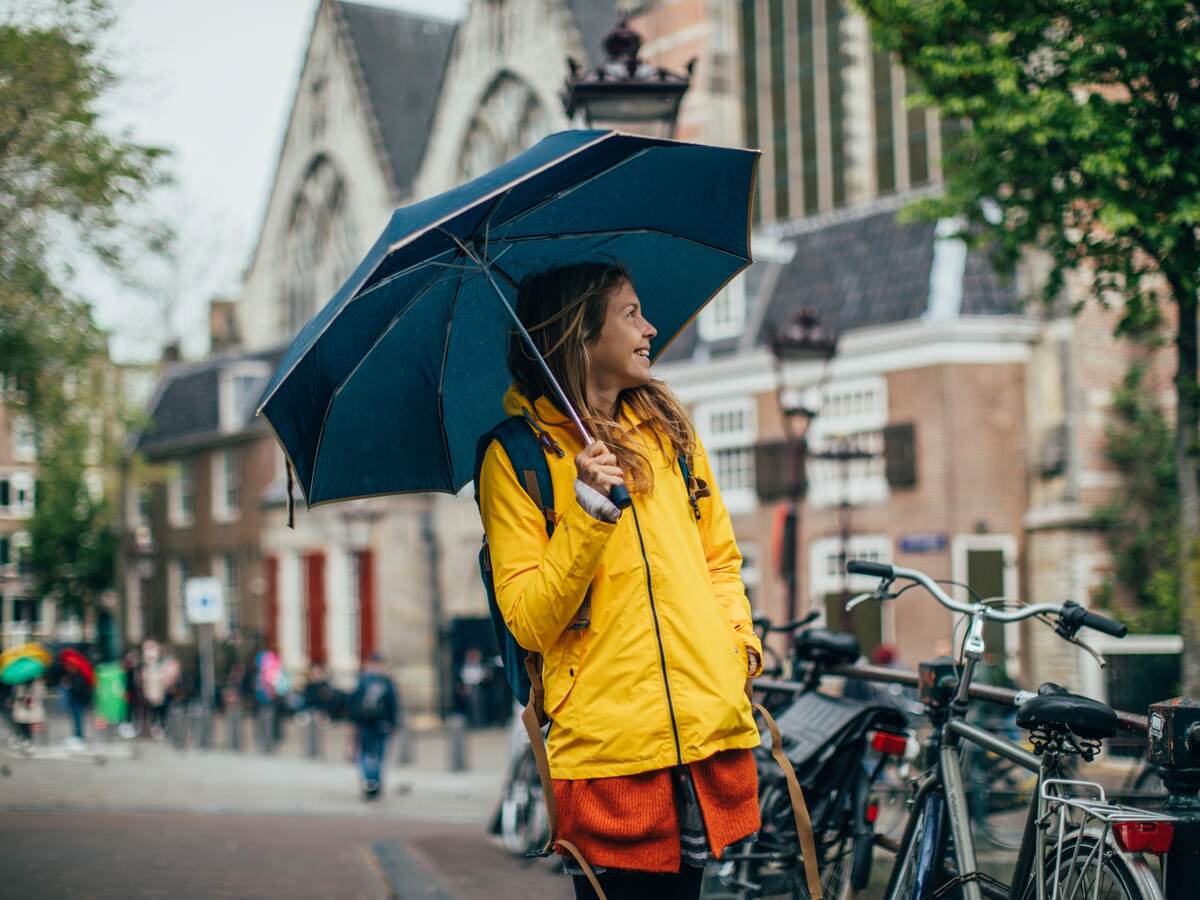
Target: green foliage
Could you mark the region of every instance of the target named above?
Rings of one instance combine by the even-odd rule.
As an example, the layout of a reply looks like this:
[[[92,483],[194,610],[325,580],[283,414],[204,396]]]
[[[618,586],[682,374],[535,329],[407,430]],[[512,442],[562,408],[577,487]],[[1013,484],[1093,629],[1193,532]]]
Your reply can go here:
[[[1173,428],[1144,385],[1144,368],[1134,365],[1113,394],[1116,422],[1107,429],[1106,457],[1123,476],[1123,490],[1096,513],[1115,563],[1115,571],[1094,599],[1108,607],[1134,631],[1146,633],[1178,633],[1180,622],[1178,547],[1179,494],[1177,485]]]
[[[1085,265],[1094,275],[1093,295],[1102,302],[1123,301],[1122,331],[1140,332],[1160,321],[1154,273],[1164,275],[1175,299],[1195,297],[1200,255],[1195,228],[1200,222],[1200,12],[1192,0],[859,0],[881,46],[897,54],[921,88],[913,101],[938,107],[943,116],[966,125],[944,153],[945,193],[922,203],[923,216],[960,216],[976,241],[986,241],[1002,268],[1012,268],[1023,250],[1032,246],[1047,250],[1053,262],[1044,297],[1056,299],[1068,271]]]
[[[0,0],[0,375],[15,377],[23,391],[8,400],[25,406],[38,424],[55,404],[54,396],[65,373],[86,366],[104,346],[85,301],[66,290],[76,260],[85,254],[119,273],[126,272],[131,259],[145,252],[164,252],[168,235],[159,225],[138,218],[148,191],[165,180],[160,168],[164,151],[107,132],[100,121],[99,105],[117,81],[103,59],[102,40],[112,23],[109,0]]]

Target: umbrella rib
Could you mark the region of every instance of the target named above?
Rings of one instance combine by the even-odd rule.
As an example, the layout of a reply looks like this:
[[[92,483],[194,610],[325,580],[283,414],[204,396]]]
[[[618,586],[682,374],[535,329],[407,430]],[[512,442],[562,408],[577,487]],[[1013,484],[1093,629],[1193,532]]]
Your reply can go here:
[[[396,314],[351,370],[332,392],[323,416],[316,449],[314,454],[310,487],[310,492],[315,483],[318,471],[320,455],[328,421],[332,408],[343,389],[371,356],[375,350],[390,333],[402,318],[433,288],[454,278],[458,279],[460,283],[456,291],[461,290],[463,276],[460,274],[436,279],[427,286]],[[314,504],[308,503],[306,497],[306,504],[311,508]]]
[[[261,414],[267,405],[287,379],[304,360],[331,324],[332,319],[320,333],[314,336],[310,345],[293,363],[283,376],[279,378],[269,395],[260,401],[255,411],[256,416]],[[413,272],[430,263],[433,259],[424,259],[378,282],[360,293],[354,293],[347,300],[342,309],[346,306],[371,294],[398,279]],[[439,256],[458,253],[457,248],[450,248],[435,255]]]
[[[441,437],[451,484],[454,484],[454,461],[450,450],[445,423],[444,390],[446,368],[455,313],[464,279],[460,276],[454,295],[451,301],[446,327],[441,368],[438,381],[437,403],[439,422],[439,429]]]

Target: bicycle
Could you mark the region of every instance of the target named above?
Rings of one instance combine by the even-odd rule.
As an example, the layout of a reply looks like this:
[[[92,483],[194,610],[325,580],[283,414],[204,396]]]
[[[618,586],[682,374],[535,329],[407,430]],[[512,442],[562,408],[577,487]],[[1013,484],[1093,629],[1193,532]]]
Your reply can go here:
[[[810,807],[823,896],[838,900],[867,885],[875,839],[870,786],[889,757],[903,754],[907,744],[906,720],[893,705],[831,696],[820,690],[821,679],[830,667],[857,660],[860,648],[854,636],[811,627],[798,632],[792,641],[788,661],[794,681],[759,680],[754,684],[777,719],[785,753],[793,765]],[[743,900],[777,897],[804,898],[809,897],[788,788],[770,753],[771,737],[765,737],[763,745],[755,751],[759,766],[759,792],[762,826],[756,837],[726,851],[718,868],[718,879]],[[796,631],[817,618],[812,615],[783,626],[772,626],[768,620],[756,620],[761,634]],[[773,651],[766,651],[775,671],[784,672],[783,663]],[[878,755],[873,773],[866,767],[867,753],[873,749]]]
[[[1075,695],[1047,682],[1037,694],[1018,692],[1017,724],[1031,733],[1033,753],[965,720],[971,696],[989,696],[984,690],[972,691],[972,675],[984,651],[983,627],[987,620],[1009,623],[1035,617],[1052,626],[1061,637],[1100,657],[1076,636],[1083,626],[1123,638],[1125,627],[1075,604],[1035,604],[1006,611],[993,604],[960,602],[947,595],[932,578],[917,570],[852,559],[846,572],[880,578],[875,590],[852,599],[847,608],[869,599],[892,600],[911,587],[922,586],[944,607],[967,616],[968,624],[959,663],[946,657],[919,665],[920,695],[934,728],[927,749],[927,771],[915,783],[910,813],[884,896],[888,900],[922,900],[947,897],[1006,900],[1080,900],[1099,897],[1157,900],[1163,896],[1144,853],[1166,853],[1174,820],[1167,816],[1109,803],[1100,785],[1062,777],[1063,762],[1078,755],[1090,762],[1103,740],[1114,736],[1122,725],[1119,715],[1104,703]],[[1037,773],[1037,791],[1030,801],[1011,886],[979,871],[960,757],[966,741]],[[898,579],[910,582],[895,592],[890,589]],[[1008,693],[993,688],[992,697]]]

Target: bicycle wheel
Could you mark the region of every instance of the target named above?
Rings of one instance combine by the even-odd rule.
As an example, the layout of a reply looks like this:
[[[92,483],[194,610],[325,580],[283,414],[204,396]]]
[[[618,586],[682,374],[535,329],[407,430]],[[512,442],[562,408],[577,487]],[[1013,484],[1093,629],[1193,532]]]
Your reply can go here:
[[[548,835],[541,785],[532,751],[526,749],[516,765],[501,804],[500,817],[500,831],[503,844],[510,854],[521,858],[528,852],[541,849]]]
[[[809,894],[803,863],[800,857],[790,800],[785,786],[772,784],[763,789],[760,799],[763,826],[757,841],[748,847],[750,854],[777,855],[774,859],[744,859],[737,868],[736,876],[731,882],[738,900],[808,900]],[[835,834],[828,831],[815,835],[820,856],[819,869],[823,896],[829,900],[847,900],[851,893],[850,875],[853,859],[853,835],[847,826]]]
[[[1036,786],[1036,775],[978,747],[969,744],[963,766],[966,777],[966,793],[974,833],[985,842],[998,849],[1017,850],[1021,845],[1027,810]]]
[[[1047,897],[1056,896],[1061,900],[1162,900],[1162,895],[1148,866],[1133,857],[1127,857],[1110,844],[1101,844],[1094,835],[1078,835],[1063,841],[1060,866],[1057,853],[1052,847],[1044,866],[1043,875]],[[1036,884],[1031,881],[1024,894],[1025,900],[1036,898]]]

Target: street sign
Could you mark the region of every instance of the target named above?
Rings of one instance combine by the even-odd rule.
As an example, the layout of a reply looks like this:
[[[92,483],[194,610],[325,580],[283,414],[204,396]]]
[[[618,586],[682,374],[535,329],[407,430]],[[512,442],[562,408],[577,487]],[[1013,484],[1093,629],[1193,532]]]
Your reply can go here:
[[[942,552],[946,549],[948,543],[946,534],[936,533],[918,533],[900,536],[897,541],[899,552],[908,554]]]
[[[211,577],[194,577],[187,580],[185,586],[186,614],[190,624],[214,624],[224,620],[224,605],[223,586],[220,579]]]

